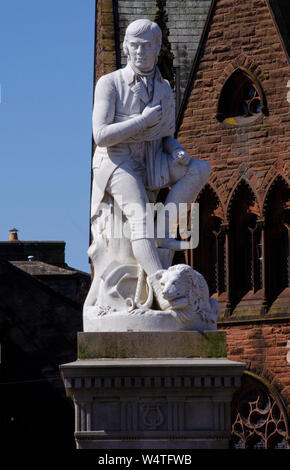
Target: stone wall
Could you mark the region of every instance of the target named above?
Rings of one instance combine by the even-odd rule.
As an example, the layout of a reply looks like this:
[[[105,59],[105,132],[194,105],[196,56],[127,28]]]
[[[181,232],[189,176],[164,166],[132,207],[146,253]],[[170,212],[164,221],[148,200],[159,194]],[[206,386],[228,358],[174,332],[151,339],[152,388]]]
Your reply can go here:
[[[223,207],[227,207],[232,190],[243,175],[249,182],[261,206],[269,185],[277,173],[289,179],[289,154],[290,130],[289,114],[290,106],[287,100],[287,85],[290,75],[289,62],[280,37],[267,4],[266,0],[246,0],[242,2],[234,0],[218,0],[199,65],[196,71],[192,90],[190,94],[178,136],[180,142],[184,145],[191,155],[206,159],[211,163],[213,172],[210,181],[214,187]],[[266,97],[269,115],[249,126],[227,127],[216,119],[219,98],[223,86],[234,70],[240,66],[244,67],[259,80]]]
[[[219,260],[223,259],[224,268],[211,266],[207,271],[217,272],[223,287],[211,292],[218,292],[222,315],[232,314],[234,307],[238,313],[248,314],[249,307],[258,306],[259,315],[265,313],[270,306],[278,294],[283,305],[280,310],[289,311],[290,300],[289,279],[277,281],[280,273],[288,277],[289,249],[281,238],[288,226],[287,218],[288,196],[283,196],[282,186],[289,189],[290,169],[289,144],[290,140],[289,99],[288,88],[290,72],[288,56],[279,30],[267,0],[247,0],[242,3],[237,0],[216,0],[197,63],[195,68],[177,138],[193,157],[204,158],[211,164],[212,170],[209,185],[217,200],[216,212],[211,216],[217,216],[220,221],[219,228],[223,231],[224,249],[219,248]],[[243,87],[243,80],[248,80],[259,92],[261,111],[254,116],[247,116],[236,108],[231,116],[225,119],[221,114],[221,101],[226,102],[229,109]],[[239,215],[250,216],[260,230],[262,255],[256,255],[259,249],[255,242],[248,243],[244,223]],[[238,246],[246,261],[246,248],[252,252],[249,266],[239,257]],[[196,260],[204,258],[201,246],[204,242],[205,236],[193,256]],[[204,273],[206,263],[198,265],[198,260],[194,267]],[[269,206],[272,191],[276,191],[276,206],[273,197]],[[247,187],[248,197],[241,189],[243,184]],[[235,230],[235,219],[239,225],[239,231]],[[288,292],[280,293],[288,284]],[[277,191],[279,179],[282,185]],[[274,219],[274,213],[282,215]],[[278,259],[280,264],[275,267]],[[246,270],[249,283],[246,279]]]
[[[290,324],[286,322],[272,324],[256,324],[229,326],[224,328],[227,332],[227,339],[228,359],[246,363],[246,368],[259,376],[264,378],[269,382],[278,390],[287,410],[290,419],[290,377],[289,373],[290,363],[290,346],[289,342],[290,338]]]
[[[171,0],[167,0],[168,24],[170,34],[169,38],[174,56],[174,65],[177,69],[180,79],[180,96],[179,101],[182,99],[187,83],[192,65],[200,40],[207,16],[211,0],[181,0],[177,1]]]
[[[115,41],[116,41],[115,30],[113,4],[112,0],[96,0],[96,14],[95,37],[95,82],[104,74],[112,72],[116,69],[116,52]]]
[[[258,220],[262,221],[267,203],[267,196],[274,181],[279,176],[289,183],[290,104],[287,100],[288,85],[290,76],[289,60],[267,0],[217,0],[194,75],[179,131],[178,138],[193,157],[203,158],[210,162],[213,170],[209,182],[220,203],[217,214],[226,228],[229,221],[230,206],[234,192],[240,182],[244,179],[253,192],[255,200],[253,212],[257,214]],[[239,322],[238,313],[234,321],[219,326],[227,330],[228,358],[237,361],[246,362],[247,369],[266,379],[279,392],[290,415],[289,347],[290,333],[289,320],[280,318],[270,323],[264,315],[264,324],[261,315],[256,323]],[[217,119],[219,99],[223,88],[229,77],[240,67],[260,83],[268,110],[255,121],[245,125],[229,126]],[[227,283],[231,281],[235,273],[231,272],[227,258]],[[269,262],[269,251],[265,262]]]

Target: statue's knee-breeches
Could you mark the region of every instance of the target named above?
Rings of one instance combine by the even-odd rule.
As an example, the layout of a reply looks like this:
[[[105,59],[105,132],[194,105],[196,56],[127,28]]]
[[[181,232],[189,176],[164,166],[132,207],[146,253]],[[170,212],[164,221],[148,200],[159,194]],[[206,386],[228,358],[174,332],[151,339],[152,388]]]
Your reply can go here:
[[[123,208],[123,212],[124,212],[128,221],[130,227],[131,237],[130,237],[132,241],[146,238],[150,238],[150,234],[150,230],[148,230],[150,222],[148,219],[146,209],[146,202],[144,205],[139,203],[133,202],[135,203],[130,203],[126,204]],[[153,239],[154,234],[151,235]]]
[[[149,201],[141,175],[132,171],[130,172],[121,168],[118,168],[111,177],[108,183],[106,191],[112,196],[127,219],[130,227],[131,236],[131,240],[135,240],[145,238],[150,238],[150,208]]]
[[[209,178],[211,173],[211,169],[210,165],[207,161],[195,159],[191,159],[189,166],[187,168],[187,172],[186,174],[191,176],[195,178],[196,180],[198,177],[198,182],[201,186],[202,187],[207,182]]]

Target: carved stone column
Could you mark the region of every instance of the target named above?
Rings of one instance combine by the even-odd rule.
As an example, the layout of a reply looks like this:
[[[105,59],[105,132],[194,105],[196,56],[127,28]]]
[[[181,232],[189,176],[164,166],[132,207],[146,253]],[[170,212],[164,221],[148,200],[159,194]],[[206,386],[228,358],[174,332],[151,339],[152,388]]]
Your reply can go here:
[[[226,297],[225,314],[225,318],[229,317],[231,313],[232,309],[231,294],[231,290],[230,269],[230,258],[231,254],[230,252],[229,231],[229,224],[222,224],[221,229],[224,232],[225,236],[225,259],[226,281]]]
[[[266,257],[267,257],[266,249],[265,234],[265,219],[261,219],[257,222],[260,228],[261,232],[261,246],[262,268],[262,281],[263,301],[261,311],[262,315],[266,314],[268,308],[267,279],[267,264],[266,266],[267,261]]]

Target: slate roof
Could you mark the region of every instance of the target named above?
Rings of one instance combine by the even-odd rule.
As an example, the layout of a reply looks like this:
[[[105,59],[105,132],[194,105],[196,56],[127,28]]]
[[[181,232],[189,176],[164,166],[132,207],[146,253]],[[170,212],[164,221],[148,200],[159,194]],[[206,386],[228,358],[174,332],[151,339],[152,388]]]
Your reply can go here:
[[[19,269],[20,269],[31,275],[37,276],[44,275],[66,275],[71,276],[79,273],[80,272],[72,269],[67,269],[56,266],[40,261],[11,261],[9,262]]]

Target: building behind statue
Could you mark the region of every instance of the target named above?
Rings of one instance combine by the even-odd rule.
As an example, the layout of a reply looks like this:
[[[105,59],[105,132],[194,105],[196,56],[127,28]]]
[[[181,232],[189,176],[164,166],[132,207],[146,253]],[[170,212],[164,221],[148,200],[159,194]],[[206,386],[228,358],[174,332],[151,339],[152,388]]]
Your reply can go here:
[[[185,254],[186,262],[204,275],[210,287],[211,295],[218,299],[221,309],[218,327],[227,330],[228,358],[247,363],[242,386],[233,401],[233,423],[232,446],[244,448],[285,448],[289,443],[290,393],[290,322],[289,253],[289,212],[290,70],[289,66],[290,42],[289,37],[290,7],[287,1],[255,0],[237,0],[131,1],[96,0],[96,36],[95,79],[124,65],[124,58],[121,47],[125,28],[129,22],[139,18],[162,19],[163,33],[175,58],[165,57],[174,74],[174,87],[177,111],[177,137],[192,157],[205,158],[212,165],[212,176],[197,199],[200,204],[200,243],[197,249]]]
[[[1,442],[4,449],[11,446],[15,449],[29,448],[74,449],[73,428],[74,430],[73,406],[66,398],[59,372],[59,365],[66,361],[70,361],[76,359],[76,333],[82,329],[82,305],[90,284],[90,275],[71,268],[65,264],[65,242],[18,241],[17,230],[12,230],[8,241],[0,241],[0,331],[1,353],[0,375],[1,401],[1,427],[4,432]]]

